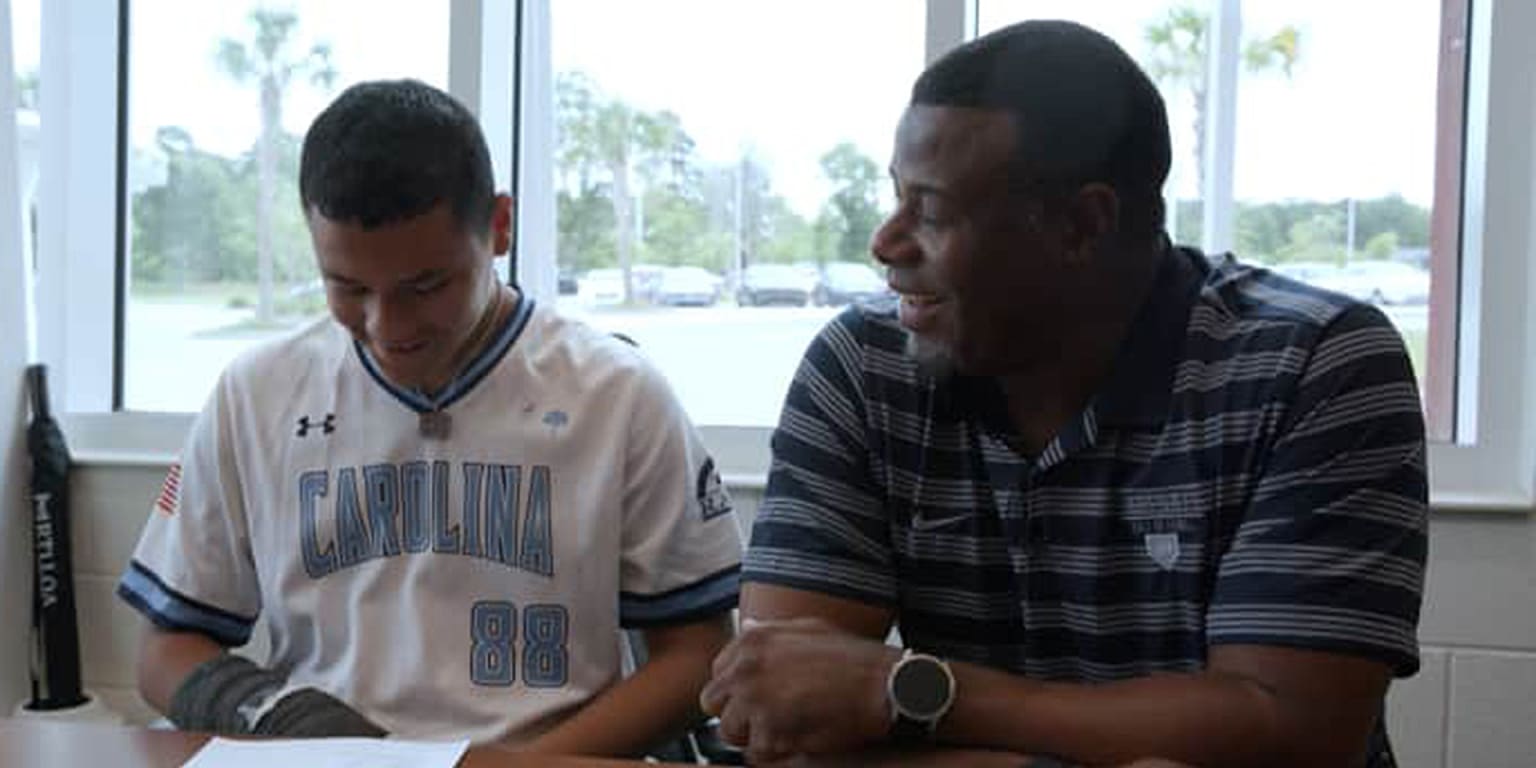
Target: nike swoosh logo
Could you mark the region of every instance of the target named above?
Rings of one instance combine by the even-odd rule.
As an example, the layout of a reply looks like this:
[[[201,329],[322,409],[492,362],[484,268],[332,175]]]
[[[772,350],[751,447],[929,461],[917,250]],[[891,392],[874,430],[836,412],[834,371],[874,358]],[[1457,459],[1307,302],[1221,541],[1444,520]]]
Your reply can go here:
[[[961,525],[973,518],[972,514],[961,514],[938,517],[914,516],[911,521],[911,528],[916,531],[924,532],[937,530]]]

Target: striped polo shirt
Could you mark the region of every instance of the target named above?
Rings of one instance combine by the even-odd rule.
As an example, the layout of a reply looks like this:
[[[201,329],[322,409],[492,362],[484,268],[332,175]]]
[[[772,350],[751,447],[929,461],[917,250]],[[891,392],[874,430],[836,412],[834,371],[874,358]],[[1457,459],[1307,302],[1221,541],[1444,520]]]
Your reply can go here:
[[[773,443],[773,465],[741,578],[848,598],[893,609],[908,647],[1048,680],[1095,682],[1203,669],[1209,645],[1227,643],[1275,645],[1367,656],[1407,677],[1419,666],[1416,635],[1426,554],[1426,451],[1420,400],[1408,356],[1395,329],[1378,309],[1253,267],[1180,248],[1164,250],[1153,289],[1127,335],[1103,388],[1037,457],[1014,452],[1005,402],[993,379],[957,376],[937,380],[917,370],[892,306],[849,308],[813,341],[790,387]],[[1392,764],[1378,725],[1373,765]]]

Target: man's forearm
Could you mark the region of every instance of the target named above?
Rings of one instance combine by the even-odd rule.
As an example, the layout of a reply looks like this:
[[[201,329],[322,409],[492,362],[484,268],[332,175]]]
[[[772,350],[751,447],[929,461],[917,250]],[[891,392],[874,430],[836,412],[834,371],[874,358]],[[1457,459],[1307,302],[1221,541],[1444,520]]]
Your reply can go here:
[[[938,734],[943,742],[1062,757],[1075,764],[1117,764],[1155,755],[1209,768],[1285,763],[1299,745],[1287,742],[1283,703],[1256,683],[1236,676],[1212,672],[1187,675],[1158,675],[1102,685],[1065,684],[1036,681],[969,664],[954,664],[958,695]]]

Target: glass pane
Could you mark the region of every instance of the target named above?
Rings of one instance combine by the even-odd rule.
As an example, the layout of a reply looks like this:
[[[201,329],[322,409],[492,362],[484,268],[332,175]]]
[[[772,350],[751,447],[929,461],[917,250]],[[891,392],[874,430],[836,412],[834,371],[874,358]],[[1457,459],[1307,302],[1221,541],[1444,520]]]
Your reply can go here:
[[[886,176],[895,126],[923,60],[924,0],[799,0],[768,3],[722,3],[715,0],[563,0],[552,4],[551,53],[558,110],[556,176],[560,309],[604,329],[628,335],[664,371],[696,423],[761,426],[774,425],[788,383],[810,338],[848,302],[876,297],[887,289],[868,252],[869,235],[891,206]]]
[[[23,217],[23,249],[35,267],[36,219],[35,210],[39,176],[40,124],[39,98],[40,92],[41,0],[11,0],[12,39],[14,56],[13,66],[17,87],[18,166]]]
[[[1349,2],[1293,0],[1285,3],[1248,2],[1243,5],[1244,66],[1240,69],[1235,170],[1236,234],[1239,255],[1380,306],[1404,337],[1425,390],[1432,274],[1430,241],[1436,192],[1437,90],[1441,4],[1438,0]],[[1391,34],[1381,35],[1383,19],[1390,17]],[[1454,300],[1445,322],[1454,324]],[[1445,266],[1454,272],[1454,253]]]
[[[11,7],[13,66],[16,78],[18,109],[36,111],[37,104],[40,62],[41,27],[41,0],[12,0]]]
[[[1455,232],[1459,193],[1443,189],[1445,180],[1459,178],[1459,168],[1440,168],[1442,187],[1437,189],[1437,140],[1460,146],[1459,96],[1448,114],[1437,100],[1437,82],[1460,83],[1458,75],[1446,76],[1441,54],[1442,33],[1440,0],[1350,2],[1296,0],[1242,3],[1234,178],[1236,250],[1238,257],[1380,305],[1404,335],[1424,389],[1450,388],[1454,342],[1434,362],[1445,374],[1439,382],[1428,381],[1431,283],[1452,282],[1436,317],[1444,332],[1454,331]],[[1175,159],[1168,189],[1171,232],[1177,242],[1199,244],[1201,231],[1202,152],[1205,126],[1206,29],[1213,6],[1203,0],[1116,0],[1089,4],[1068,0],[980,0],[979,20],[982,33],[1025,18],[1068,18],[1099,29],[1120,42],[1157,81],[1168,105]],[[1427,401],[1447,413],[1429,413],[1433,436],[1448,440],[1450,401],[1430,395]],[[1431,234],[1435,227],[1448,227],[1444,250],[1431,271]],[[1382,19],[1391,16],[1392,35],[1381,35]],[[1436,211],[1437,193],[1445,204]]]
[[[124,407],[136,410],[197,410],[223,368],[244,349],[317,318],[327,311],[297,197],[298,148],[305,128],[330,99],[351,82],[388,77],[412,77],[447,88],[448,5],[397,0],[308,0],[276,7],[263,3],[210,3],[199,0],[137,0],[131,4],[129,52],[129,100],[130,288],[126,327]],[[275,95],[263,106],[263,92]]]
[[[1211,7],[1208,0],[1105,0],[1089,3],[1073,0],[978,0],[978,26],[981,34],[1030,18],[1071,20],[1091,27],[1114,39],[1154,78],[1165,101],[1171,135],[1173,161],[1165,190],[1169,231],[1176,242],[1199,244],[1202,236],[1203,112],[1206,26]]]

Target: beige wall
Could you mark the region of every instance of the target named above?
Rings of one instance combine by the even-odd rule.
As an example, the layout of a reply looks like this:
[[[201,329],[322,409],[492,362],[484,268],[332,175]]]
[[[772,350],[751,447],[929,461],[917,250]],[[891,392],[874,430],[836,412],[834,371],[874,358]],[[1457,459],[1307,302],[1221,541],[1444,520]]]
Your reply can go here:
[[[1432,522],[1429,585],[1421,635],[1425,647],[1423,671],[1417,676],[1394,685],[1389,710],[1391,729],[1404,768],[1528,768],[1536,764],[1536,570],[1536,522],[1526,515],[1437,514]],[[133,692],[133,660],[137,616],[112,595],[116,579],[137,538],[149,501],[158,491],[162,470],[154,467],[86,467],[76,473],[76,557],[86,681],[119,711],[140,722],[151,716]],[[757,494],[737,491],[738,506],[749,515],[756,509]]]

